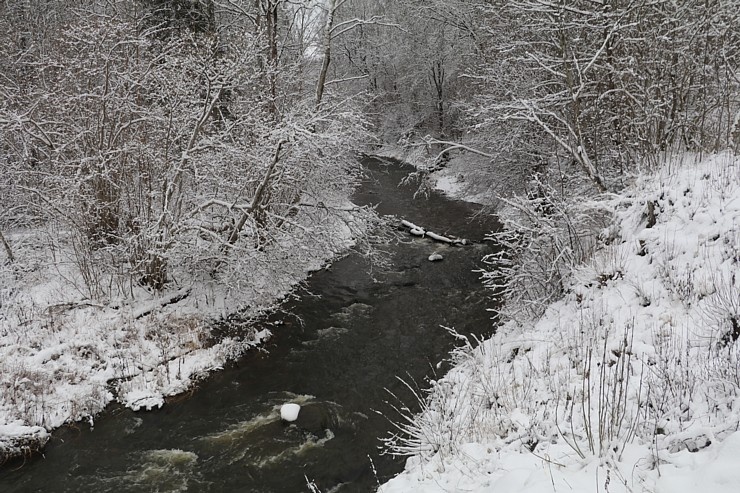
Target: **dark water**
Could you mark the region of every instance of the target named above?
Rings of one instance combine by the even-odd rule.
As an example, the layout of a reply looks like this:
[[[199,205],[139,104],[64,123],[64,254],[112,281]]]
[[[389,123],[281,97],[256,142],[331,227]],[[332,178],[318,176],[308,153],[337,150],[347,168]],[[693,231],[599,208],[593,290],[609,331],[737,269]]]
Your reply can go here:
[[[9,464],[0,469],[1,493],[36,491],[65,492],[193,491],[198,492],[307,492],[306,478],[314,480],[322,492],[369,492],[402,469],[403,460],[379,454],[379,436],[387,436],[392,425],[375,410],[393,417],[386,388],[413,405],[413,400],[396,375],[424,384],[424,378],[433,375],[452,347],[453,340],[440,325],[457,328],[458,332],[484,334],[491,330],[486,307],[491,303],[473,271],[490,247],[485,243],[464,247],[450,247],[404,236],[403,242],[389,246],[391,267],[369,271],[367,261],[355,253],[335,263],[330,269],[314,273],[307,286],[311,293],[285,307],[294,315],[275,315],[274,336],[262,351],[252,351],[232,367],[211,376],[190,394],[176,398],[157,411],[136,413],[115,406],[97,418],[93,431],[87,425],[57,430],[43,457],[22,464]],[[489,216],[471,221],[472,207],[434,194],[428,198],[413,199],[414,186],[397,186],[409,170],[368,159],[369,178],[354,199],[359,204],[378,204],[379,213],[397,215],[439,233],[448,233],[479,241],[498,224]],[[279,420],[279,406],[289,400],[303,405],[297,425],[287,426]],[[438,250],[446,260],[430,263],[427,257]]]

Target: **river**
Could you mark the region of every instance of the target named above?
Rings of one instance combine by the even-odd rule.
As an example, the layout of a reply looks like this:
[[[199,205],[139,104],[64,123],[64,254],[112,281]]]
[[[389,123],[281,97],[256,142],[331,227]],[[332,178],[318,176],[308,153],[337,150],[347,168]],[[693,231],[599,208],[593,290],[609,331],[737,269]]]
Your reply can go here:
[[[403,469],[404,459],[380,454],[378,437],[387,436],[393,427],[386,417],[393,418],[391,391],[413,409],[415,402],[397,376],[424,386],[425,377],[443,374],[454,340],[441,326],[453,327],[464,334],[488,335],[492,330],[487,308],[492,302],[475,274],[482,256],[491,251],[491,245],[480,240],[499,225],[492,216],[481,215],[471,220],[475,208],[433,192],[428,198],[414,198],[415,185],[398,186],[410,168],[366,158],[368,177],[353,199],[359,204],[376,204],[380,214],[394,214],[441,234],[447,233],[474,240],[472,246],[452,247],[409,236],[388,246],[389,267],[372,267],[360,254],[353,253],[311,276],[300,299],[287,302],[285,308],[266,321],[275,334],[262,350],[253,350],[228,368],[214,374],[189,393],[169,400],[160,411],[135,412],[113,405],[95,420],[94,428],[80,424],[56,430],[42,457],[0,467],[0,492],[128,492],[151,491],[234,492],[307,492],[306,478],[315,481],[322,492],[368,492]],[[289,401],[303,404],[298,423],[289,426],[279,420],[279,406]],[[434,263],[426,259],[436,251],[445,257]]]

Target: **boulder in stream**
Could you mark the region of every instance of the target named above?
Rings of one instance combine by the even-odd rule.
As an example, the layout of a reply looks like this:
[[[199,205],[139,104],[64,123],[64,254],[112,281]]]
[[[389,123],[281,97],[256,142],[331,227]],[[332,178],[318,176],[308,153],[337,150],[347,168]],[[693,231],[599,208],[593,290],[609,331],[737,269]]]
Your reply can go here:
[[[292,422],[297,420],[301,407],[300,405],[293,403],[287,403],[282,405],[280,411],[281,419],[287,422]]]

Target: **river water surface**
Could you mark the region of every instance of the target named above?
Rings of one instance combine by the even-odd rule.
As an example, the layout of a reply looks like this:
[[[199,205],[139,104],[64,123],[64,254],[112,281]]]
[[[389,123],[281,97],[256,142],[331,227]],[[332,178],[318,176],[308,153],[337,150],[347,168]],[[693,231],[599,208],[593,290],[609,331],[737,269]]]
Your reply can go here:
[[[42,457],[0,468],[0,492],[129,492],[150,491],[233,492],[307,492],[306,478],[313,480],[322,492],[368,492],[403,469],[403,460],[380,454],[378,437],[387,436],[393,427],[382,413],[392,418],[390,390],[414,409],[414,401],[397,376],[424,385],[424,379],[446,370],[443,363],[455,341],[441,326],[453,327],[461,333],[490,334],[491,325],[486,307],[492,303],[474,271],[480,267],[480,258],[492,248],[480,240],[499,225],[491,215],[471,219],[475,208],[434,193],[427,198],[414,198],[415,185],[398,186],[410,169],[367,158],[368,177],[354,198],[357,204],[377,204],[380,214],[393,214],[439,233],[457,235],[477,242],[466,247],[449,247],[423,239],[403,237],[401,242],[388,246],[390,266],[372,269],[365,258],[355,253],[312,275],[300,300],[288,302],[285,311],[270,318],[274,336],[261,351],[252,351],[230,367],[211,376],[190,394],[172,399],[160,410],[136,413],[114,405],[96,419],[94,429],[81,425],[56,430]],[[287,425],[279,420],[279,406],[288,401],[303,404],[297,424]],[[431,263],[426,258],[437,251],[445,260]]]

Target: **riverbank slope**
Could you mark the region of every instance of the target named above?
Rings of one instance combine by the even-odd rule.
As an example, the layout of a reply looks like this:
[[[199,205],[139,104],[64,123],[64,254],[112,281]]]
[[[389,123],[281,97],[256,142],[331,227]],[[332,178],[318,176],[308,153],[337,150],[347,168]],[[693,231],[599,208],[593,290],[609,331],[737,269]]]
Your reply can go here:
[[[233,283],[176,268],[172,274],[172,282],[159,294],[134,285],[131,298],[98,300],[91,297],[70,243],[57,231],[52,234],[44,228],[9,231],[6,235],[16,254],[14,263],[0,264],[0,465],[7,459],[39,451],[49,439],[51,431],[67,423],[83,420],[93,423],[94,416],[115,400],[134,410],[160,408],[167,397],[184,392],[208,374],[270,337],[270,330],[249,323],[274,307],[312,272],[348,250],[372,220],[370,215],[346,203],[323,220],[323,238],[334,238],[331,242],[312,237],[307,227],[305,237],[286,238],[279,248],[253,251],[239,259]],[[238,311],[238,322],[229,318]]]
[[[600,208],[614,210],[613,226],[601,235],[605,240],[590,259],[570,273],[560,300],[548,306],[542,318],[506,322],[489,341],[464,346],[454,355],[456,367],[432,386],[423,406],[424,411],[402,425],[406,438],[389,440],[390,451],[410,455],[404,472],[380,488],[381,493],[470,491],[485,492],[637,492],[676,493],[693,491],[734,492],[740,482],[736,461],[740,450],[740,213],[740,160],[729,153],[701,158],[694,156],[675,157],[618,194],[601,198]]]

